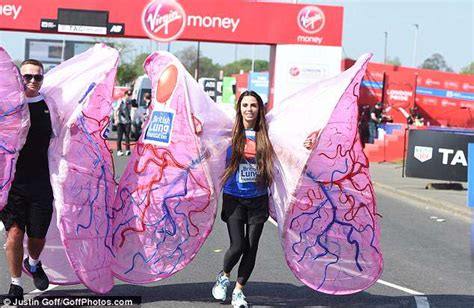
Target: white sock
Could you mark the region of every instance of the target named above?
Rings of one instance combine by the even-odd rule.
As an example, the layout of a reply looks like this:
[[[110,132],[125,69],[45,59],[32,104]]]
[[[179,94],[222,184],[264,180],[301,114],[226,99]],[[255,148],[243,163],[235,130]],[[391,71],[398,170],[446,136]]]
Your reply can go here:
[[[36,260],[31,257],[30,255],[29,258],[29,265],[32,266],[36,266],[39,262],[39,260]]]
[[[234,294],[241,293],[242,293],[242,289],[235,288],[233,291]]]
[[[19,277],[11,277],[11,283],[18,286],[22,287],[22,281],[21,276]]]

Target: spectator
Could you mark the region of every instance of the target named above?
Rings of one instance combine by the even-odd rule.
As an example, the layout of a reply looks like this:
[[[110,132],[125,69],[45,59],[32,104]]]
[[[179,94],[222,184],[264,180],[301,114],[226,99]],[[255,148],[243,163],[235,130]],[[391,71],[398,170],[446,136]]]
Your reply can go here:
[[[369,125],[369,134],[368,143],[373,144],[376,138],[377,140],[378,137],[378,128],[381,123],[382,123],[383,115],[383,109],[382,102],[377,102],[375,106],[371,108],[370,112]]]
[[[125,154],[122,151],[122,139],[125,135],[125,140],[126,150],[125,155],[131,155],[130,148],[130,141],[131,119],[131,104],[130,97],[132,93],[129,89],[125,93],[124,97],[119,102],[116,110],[114,115],[115,121],[117,124],[117,156],[121,156]]]
[[[410,118],[412,119],[410,124],[414,124],[416,126],[423,126],[424,124],[424,119],[419,110],[417,106],[412,107],[414,108],[410,108]]]
[[[144,124],[147,120],[149,116],[150,112],[151,97],[151,94],[149,93],[145,93],[144,96],[145,108],[145,112],[143,117],[142,126],[142,128]]]

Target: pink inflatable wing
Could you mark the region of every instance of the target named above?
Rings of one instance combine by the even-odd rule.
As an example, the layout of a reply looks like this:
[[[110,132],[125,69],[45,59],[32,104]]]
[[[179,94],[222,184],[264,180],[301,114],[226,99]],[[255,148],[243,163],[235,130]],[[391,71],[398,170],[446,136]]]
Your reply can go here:
[[[269,115],[271,138],[275,145],[278,159],[275,172],[281,176],[272,187],[274,209],[280,228],[282,243],[288,265],[298,279],[315,290],[331,294],[348,294],[358,292],[368,288],[381,276],[383,264],[380,248],[380,232],[375,203],[375,196],[368,168],[368,161],[362,150],[357,129],[357,101],[360,83],[371,56],[367,55],[362,57],[348,70],[336,77],[309,87],[285,101]],[[315,142],[315,147],[311,150],[307,150],[302,146],[305,138],[312,138]],[[288,127],[287,131],[282,131],[282,127]]]
[[[21,81],[19,73],[15,65],[5,50],[0,46],[0,211],[6,205],[9,191],[14,177],[16,163],[19,153],[25,142],[28,131],[30,125],[28,107],[25,101],[23,91],[23,84]]]
[[[211,177],[215,192],[219,195],[221,191],[220,178],[224,172],[227,148],[231,145],[232,128],[234,123],[235,115],[235,109],[227,104],[218,104],[211,100],[208,94],[202,91],[201,87],[189,73],[185,70],[186,77],[185,80],[187,91],[189,105],[196,130],[201,131],[197,135],[201,145],[201,151],[204,155],[204,165]]]
[[[169,53],[155,52],[147,58],[144,65],[146,71],[152,82],[152,102],[149,119],[144,125],[143,133],[138,142],[126,170],[121,179],[114,204],[114,227],[110,244],[114,249],[114,273],[119,279],[134,283],[147,283],[163,279],[183,269],[194,257],[211,231],[216,212],[217,199],[210,174],[205,159],[219,153],[212,152],[197,134],[200,130],[205,141],[211,137],[206,131],[208,124],[194,115],[192,107],[201,104],[209,106],[213,104],[197,86],[192,78],[178,60]],[[197,111],[202,112],[205,107]]]
[[[113,286],[113,275],[111,269],[111,249],[106,238],[112,234],[112,208],[115,187],[113,163],[111,151],[107,147],[106,141],[109,124],[109,116],[112,110],[111,99],[119,55],[117,51],[102,44],[99,44],[87,51],[63,63],[52,70],[46,76],[42,92],[49,107],[52,111],[53,127],[55,134],[49,149],[49,163],[53,188],[56,224],[51,224],[48,232],[46,249],[42,255],[43,262],[47,267],[47,273],[53,283],[71,284],[81,281],[91,290],[98,293],[108,292]]]

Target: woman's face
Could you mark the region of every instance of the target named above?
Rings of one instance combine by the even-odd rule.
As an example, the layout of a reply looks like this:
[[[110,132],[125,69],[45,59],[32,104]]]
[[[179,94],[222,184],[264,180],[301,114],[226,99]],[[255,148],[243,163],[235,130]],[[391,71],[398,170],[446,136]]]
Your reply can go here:
[[[259,106],[257,101],[255,97],[248,95],[243,98],[241,102],[241,113],[243,120],[244,127],[247,129],[252,128],[254,128],[258,115],[259,110]]]

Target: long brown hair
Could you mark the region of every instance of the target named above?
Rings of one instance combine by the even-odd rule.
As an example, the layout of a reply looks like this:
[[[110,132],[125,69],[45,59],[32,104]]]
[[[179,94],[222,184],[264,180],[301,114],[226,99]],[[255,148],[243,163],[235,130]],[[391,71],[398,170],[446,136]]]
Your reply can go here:
[[[274,153],[272,145],[268,136],[268,129],[265,117],[265,107],[261,98],[255,91],[244,91],[240,96],[236,105],[236,118],[232,132],[232,154],[230,162],[227,166],[222,176],[221,180],[223,185],[236,171],[242,161],[245,145],[246,136],[241,111],[241,102],[245,96],[252,96],[258,101],[258,113],[254,128],[256,139],[256,144],[257,178],[257,185],[270,185],[273,180],[273,174],[272,170]]]

